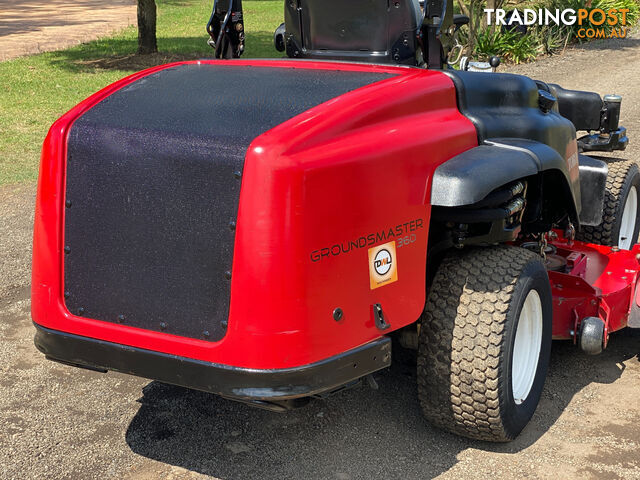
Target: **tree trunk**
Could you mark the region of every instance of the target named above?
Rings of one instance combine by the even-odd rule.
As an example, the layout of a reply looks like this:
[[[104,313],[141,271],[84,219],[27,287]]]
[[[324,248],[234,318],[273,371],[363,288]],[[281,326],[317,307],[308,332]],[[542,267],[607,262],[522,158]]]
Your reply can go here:
[[[156,25],[156,5],[155,0],[138,0],[137,7],[138,33],[138,54],[148,54],[157,52]]]
[[[487,6],[486,8],[495,10],[503,8],[505,1],[503,0],[487,0]],[[487,19],[486,15],[483,15],[482,26],[484,30],[487,26]],[[491,32],[494,33],[498,27],[496,25],[494,21],[491,26]],[[493,18],[495,21],[495,12]]]
[[[486,4],[487,9],[492,9],[495,11],[496,8],[498,8],[496,4],[499,3],[495,0],[487,0],[487,6]],[[487,16],[483,14],[482,21],[482,29],[486,29],[488,25],[487,22]],[[490,29],[492,33],[495,31],[495,22],[494,22],[491,27]],[[494,17],[493,17],[495,20],[495,13],[494,11]]]

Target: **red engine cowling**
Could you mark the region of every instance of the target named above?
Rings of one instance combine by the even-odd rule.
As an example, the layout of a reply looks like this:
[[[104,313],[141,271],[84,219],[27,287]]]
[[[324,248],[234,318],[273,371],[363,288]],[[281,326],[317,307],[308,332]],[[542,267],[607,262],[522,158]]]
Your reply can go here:
[[[39,345],[50,357],[75,364],[114,369],[157,378],[156,372],[124,362],[101,365],[84,359],[80,348],[63,358],[51,337],[91,339],[107,352],[110,345],[125,347],[121,354],[138,350],[227,369],[290,369],[318,364],[381,341],[383,332],[375,323],[374,305],[380,305],[391,332],[418,319],[425,303],[426,250],[430,212],[430,179],[435,168],[452,157],[477,145],[475,126],[457,110],[454,84],[441,72],[395,67],[287,61],[198,61],[161,66],[131,76],[97,93],[54,123],[44,144],[39,181],[34,241],[32,301],[33,320],[41,328]],[[257,83],[237,85],[237,70],[253,74]],[[374,355],[372,370],[388,365],[389,359]],[[192,384],[188,385],[216,392],[216,386]],[[130,115],[114,113],[128,104]],[[162,378],[187,385],[187,379]],[[346,362],[361,375],[369,372]],[[298,97],[313,98],[312,104],[303,103]]]

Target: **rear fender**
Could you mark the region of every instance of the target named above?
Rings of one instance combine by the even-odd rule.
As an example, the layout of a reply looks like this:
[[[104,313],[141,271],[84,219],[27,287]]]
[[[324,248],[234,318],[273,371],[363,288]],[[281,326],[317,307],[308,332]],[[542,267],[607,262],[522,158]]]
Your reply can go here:
[[[583,225],[596,226],[600,225],[602,221],[608,169],[606,162],[586,155],[579,155],[579,163],[582,210],[580,216],[580,223]]]
[[[483,144],[466,151],[452,158],[438,167],[434,173],[431,194],[431,206],[455,207],[475,204],[483,199],[492,191],[515,180],[538,175],[544,172],[558,174],[562,179],[561,183],[568,199],[567,211],[572,218],[577,221],[581,207],[580,190],[578,180],[578,167],[577,154],[566,161],[552,148],[540,142],[522,139],[513,139],[496,138],[487,140]]]

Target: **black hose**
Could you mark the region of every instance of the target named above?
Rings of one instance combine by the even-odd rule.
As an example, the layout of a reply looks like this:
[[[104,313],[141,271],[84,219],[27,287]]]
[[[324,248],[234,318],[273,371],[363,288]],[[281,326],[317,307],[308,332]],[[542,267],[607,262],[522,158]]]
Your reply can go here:
[[[496,190],[490,193],[482,200],[470,207],[472,208],[496,207],[504,204],[520,193],[524,192],[524,186],[522,182],[517,182],[504,189]]]
[[[469,224],[491,222],[498,220],[505,219],[521,211],[525,207],[525,202],[521,197],[517,197],[507,204],[496,208],[434,208],[432,212],[432,218],[439,221]]]

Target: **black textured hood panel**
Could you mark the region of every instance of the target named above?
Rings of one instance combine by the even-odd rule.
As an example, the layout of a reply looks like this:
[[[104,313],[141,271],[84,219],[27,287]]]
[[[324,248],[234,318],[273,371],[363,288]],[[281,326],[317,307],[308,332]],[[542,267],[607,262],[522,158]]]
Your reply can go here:
[[[201,64],[188,64],[165,69],[135,82],[101,101],[76,121],[70,130],[68,142],[65,225],[65,267],[64,274],[66,305],[73,314],[135,327],[213,341],[225,336],[230,300],[230,275],[233,258],[234,232],[231,223],[236,221],[244,159],[249,144],[262,133],[323,102],[392,75],[375,73]]]

